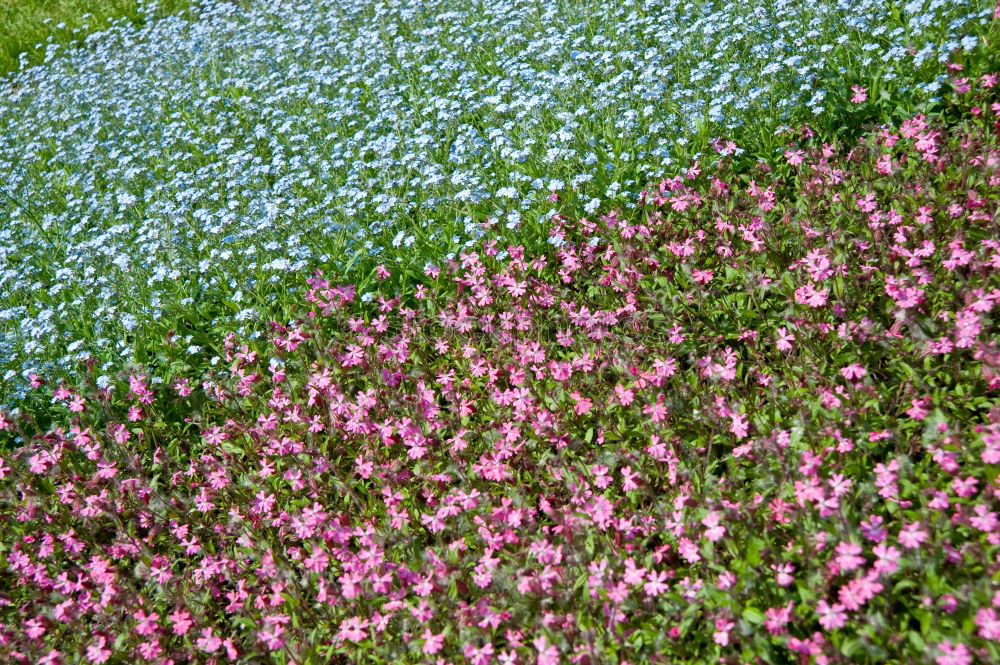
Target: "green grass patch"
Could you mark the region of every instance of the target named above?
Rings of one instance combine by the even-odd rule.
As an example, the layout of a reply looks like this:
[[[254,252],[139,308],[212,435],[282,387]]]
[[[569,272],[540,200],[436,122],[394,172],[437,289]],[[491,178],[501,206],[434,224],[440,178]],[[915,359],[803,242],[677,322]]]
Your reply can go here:
[[[150,18],[180,13],[196,3],[191,0],[162,0],[148,13],[142,9],[148,4],[135,0],[100,0],[96,2],[89,0],[0,0],[0,75],[16,71],[22,58],[29,66],[44,62],[48,45],[55,44],[64,47],[77,43],[91,33],[106,29],[117,20],[123,19],[139,26]]]

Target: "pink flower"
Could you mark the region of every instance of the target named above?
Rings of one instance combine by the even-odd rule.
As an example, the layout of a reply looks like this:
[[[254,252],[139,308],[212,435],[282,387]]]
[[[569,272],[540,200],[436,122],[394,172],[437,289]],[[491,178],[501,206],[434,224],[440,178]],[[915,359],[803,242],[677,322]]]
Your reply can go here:
[[[716,542],[722,538],[726,532],[726,528],[720,525],[720,514],[713,510],[708,513],[701,521],[702,525],[706,527],[705,536],[710,542]]]
[[[623,478],[622,483],[622,490],[626,492],[632,491],[639,488],[637,481],[636,483],[637,474],[633,472],[630,466],[624,466],[621,472]]]
[[[861,556],[862,550],[861,546],[855,543],[849,542],[843,542],[837,545],[836,551],[838,555],[835,560],[840,570],[845,572],[854,570],[865,563],[865,559]]]
[[[814,308],[822,307],[827,301],[829,291],[826,287],[817,289],[811,281],[806,284],[795,290],[794,295],[796,304],[807,305]]]
[[[365,619],[355,616],[341,622],[338,637],[341,640],[348,640],[357,642],[365,639],[367,633],[364,629],[368,627],[369,621]]]
[[[942,653],[934,659],[937,665],[969,665],[972,661],[971,655],[964,644],[960,643],[953,646],[950,641],[946,640],[936,646]]]
[[[91,663],[98,665],[107,661],[111,654],[111,650],[104,647],[107,642],[106,638],[102,636],[98,636],[94,642],[86,648],[86,656]]]
[[[791,342],[795,340],[795,338],[793,334],[787,331],[786,327],[781,327],[777,329],[777,333],[775,339],[775,346],[780,351],[787,351],[793,348]]]
[[[37,639],[46,633],[46,628],[42,620],[43,618],[41,615],[35,618],[27,620],[24,625],[25,627],[25,634],[32,639]]]
[[[715,620],[715,632],[713,632],[713,639],[714,643],[723,646],[727,646],[729,643],[729,633],[736,623],[720,618]]]
[[[692,279],[696,282],[700,284],[706,284],[712,280],[714,275],[712,271],[708,270],[704,270],[694,269],[692,272]]]
[[[159,640],[155,638],[146,642],[140,643],[138,649],[141,656],[147,660],[152,660],[158,657],[162,653],[162,649],[159,643]]]
[[[1000,641],[1000,620],[998,620],[996,611],[992,608],[984,608],[977,611],[975,619],[975,624],[979,629],[978,634],[985,639],[996,641]]]
[[[134,631],[140,635],[147,636],[156,632],[157,626],[157,622],[161,616],[154,612],[147,615],[143,609],[138,609],[133,615],[137,622]]]
[[[57,649],[52,649],[38,661],[38,665],[61,665],[61,654]]]
[[[791,612],[794,606],[793,601],[789,601],[786,606],[769,608],[765,613],[766,619],[764,624],[771,635],[777,635],[781,634],[785,631],[784,626],[791,620]]]
[[[679,539],[678,546],[678,550],[681,555],[688,563],[693,564],[701,560],[701,556],[698,549],[697,545],[689,539],[683,537]]]
[[[841,369],[840,372],[844,379],[851,381],[855,380],[859,380],[867,374],[867,370],[861,364],[853,363]]]
[[[828,630],[837,629],[845,625],[847,617],[844,606],[838,603],[831,605],[824,600],[820,600],[817,605],[816,610],[819,615],[819,622],[822,627]]]
[[[928,537],[928,533],[920,528],[920,524],[915,522],[904,526],[901,530],[898,538],[899,542],[904,548],[911,549],[919,547],[922,543],[926,541]]]
[[[169,619],[173,625],[173,634],[178,635],[185,635],[193,624],[190,614],[185,610],[181,609],[168,616]]]
[[[749,431],[747,419],[746,415],[741,413],[733,413],[730,417],[731,421],[730,432],[734,434],[736,438],[741,439],[747,436]]]
[[[570,396],[576,403],[574,409],[575,415],[585,415],[591,410],[593,403],[591,399],[583,397],[579,392],[573,392]]]
[[[472,665],[487,665],[490,661],[494,651],[492,643],[488,642],[481,647],[476,647],[471,644],[466,644],[464,648],[464,655],[469,660]]]
[[[882,589],[882,585],[876,582],[874,578],[865,577],[855,579],[840,588],[838,595],[840,602],[847,610],[856,611],[862,607]]]
[[[610,485],[612,481],[611,477],[607,475],[609,470],[608,467],[601,465],[596,465],[590,469],[595,476],[594,483],[599,489],[605,489]]]
[[[443,632],[436,635],[428,628],[423,633],[422,638],[425,642],[422,648],[423,653],[431,655],[435,654],[443,648],[444,636]]]
[[[196,642],[196,646],[201,650],[207,653],[213,653],[219,649],[222,645],[222,640],[213,634],[213,630],[210,626],[202,630],[202,636]]]
[[[625,572],[623,576],[624,583],[631,586],[641,584],[648,569],[636,567],[635,563],[632,557],[630,557],[625,560]]]
[[[663,571],[650,570],[648,574],[647,581],[644,585],[644,590],[647,596],[655,597],[663,593],[669,588],[665,581],[667,578],[667,573]]]
[[[532,641],[532,644],[537,651],[537,658],[536,665],[559,665],[560,657],[558,649],[553,645],[549,644],[546,636],[543,635]]]
[[[860,104],[866,101],[867,97],[867,89],[862,87],[858,85],[853,85],[851,89],[854,93],[854,95],[850,101],[856,104]]]
[[[893,546],[888,545],[884,543],[879,543],[872,550],[877,558],[872,570],[877,574],[890,574],[894,572],[898,569],[901,552]]]
[[[779,586],[786,587],[790,585],[794,582],[794,577],[790,574],[795,571],[795,566],[790,563],[787,562],[776,565],[772,564],[771,568],[776,572],[776,582]]]
[[[801,150],[785,150],[784,156],[788,162],[792,166],[797,166],[803,162],[805,153]]]
[[[663,394],[659,394],[656,403],[649,403],[643,407],[643,414],[649,415],[651,420],[655,423],[658,423],[666,419],[668,412],[667,408],[664,403],[665,397]]]
[[[905,412],[909,417],[917,421],[923,421],[930,414],[926,407],[931,405],[931,400],[926,397],[921,399],[917,399],[915,398],[911,400],[911,408]]]

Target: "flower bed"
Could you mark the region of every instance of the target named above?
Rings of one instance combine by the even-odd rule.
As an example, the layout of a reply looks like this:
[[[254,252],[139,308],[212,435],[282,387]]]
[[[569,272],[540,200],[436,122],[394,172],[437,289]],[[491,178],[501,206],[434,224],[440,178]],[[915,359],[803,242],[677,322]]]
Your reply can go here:
[[[354,286],[320,273],[311,276],[297,324],[272,324],[260,340],[224,337],[226,367],[206,376],[130,373],[108,388],[78,392],[33,376],[34,387],[58,403],[52,425],[4,415],[0,430],[21,435],[26,444],[0,461],[0,553],[0,659],[14,663],[334,662],[491,664],[916,662],[946,665],[1000,661],[996,464],[1000,461],[1000,356],[994,312],[1000,293],[996,76],[963,81],[957,71],[949,124],[917,116],[850,146],[813,143],[806,127],[788,137],[785,165],[746,172],[731,167],[735,145],[717,140],[715,159],[647,189],[638,207],[587,218],[555,217],[551,252],[535,255],[485,239],[401,292],[390,286],[393,266],[379,267],[377,297],[365,304]]]

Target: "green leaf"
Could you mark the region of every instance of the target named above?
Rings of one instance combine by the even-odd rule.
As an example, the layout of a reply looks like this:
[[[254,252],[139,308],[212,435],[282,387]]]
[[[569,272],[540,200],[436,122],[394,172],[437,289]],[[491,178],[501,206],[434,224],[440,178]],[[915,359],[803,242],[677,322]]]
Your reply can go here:
[[[921,627],[921,632],[924,636],[929,632],[932,624],[932,620],[931,613],[924,609],[917,609],[912,611],[912,614],[919,620]]]
[[[760,551],[763,544],[761,540],[757,538],[753,538],[750,542],[744,558],[749,565],[755,566],[761,563]]]
[[[762,623],[766,616],[758,609],[749,605],[742,611],[742,618],[748,622],[755,625]]]
[[[860,638],[855,637],[845,640],[841,647],[841,652],[845,657],[849,659],[860,651],[861,651],[864,645]]]

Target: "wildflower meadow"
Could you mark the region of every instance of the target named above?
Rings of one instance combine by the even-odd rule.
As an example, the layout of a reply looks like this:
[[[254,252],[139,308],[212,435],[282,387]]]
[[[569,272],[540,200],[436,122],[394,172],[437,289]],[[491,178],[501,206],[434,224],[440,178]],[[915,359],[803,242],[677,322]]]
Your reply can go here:
[[[959,2],[759,3],[319,2],[196,5],[170,13],[148,4],[145,22],[119,21],[8,75],[0,122],[0,159],[8,174],[0,235],[0,357],[6,376],[0,416],[0,661],[19,665],[428,663],[433,665],[868,664],[970,665],[1000,662],[1000,111],[1000,5]]]

